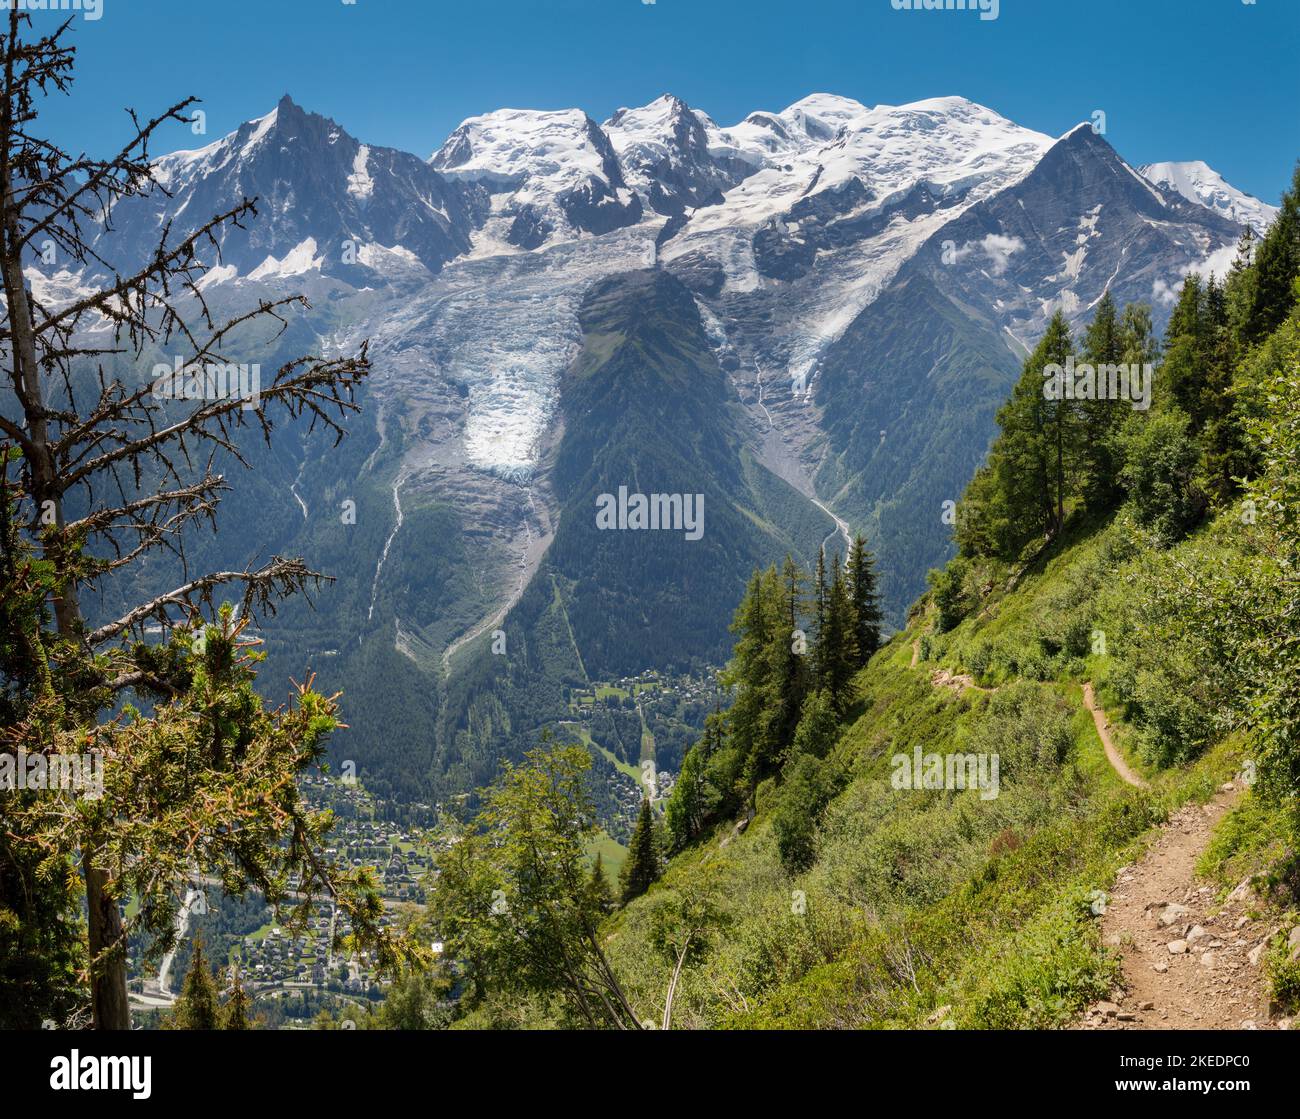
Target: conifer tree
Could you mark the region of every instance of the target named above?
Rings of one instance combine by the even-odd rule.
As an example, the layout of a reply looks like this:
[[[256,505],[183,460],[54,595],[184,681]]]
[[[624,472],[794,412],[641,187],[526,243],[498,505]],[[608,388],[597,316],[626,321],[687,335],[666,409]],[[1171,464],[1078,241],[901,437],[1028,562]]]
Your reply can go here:
[[[1070,477],[1077,447],[1077,408],[1074,402],[1066,399],[1063,394],[1059,399],[1045,401],[1046,406],[1043,413],[1050,454],[1053,466],[1049,500],[1054,505],[1049,528],[1054,537],[1064,526],[1066,501],[1070,485]],[[1073,349],[1070,333],[1062,311],[1058,309],[1049,323],[1043,344],[1047,349],[1047,362],[1037,370],[1044,385],[1049,380],[1043,376],[1046,364],[1065,365]]]
[[[1085,502],[1092,509],[1105,509],[1113,505],[1119,492],[1119,464],[1115,439],[1124,419],[1123,406],[1107,398],[1079,401],[1081,429],[1080,445],[1084,483]],[[1082,358],[1095,369],[1098,385],[1108,378],[1107,366],[1122,364],[1124,340],[1115,303],[1108,288],[1097,305],[1093,319],[1085,333],[1082,346]]]
[[[1005,555],[1012,556],[1034,537],[1051,537],[1060,529],[1064,497],[1061,487],[1064,477],[1065,426],[1065,402],[1049,402],[1044,394],[1044,370],[1051,364],[1064,366],[1071,351],[1071,338],[1063,314],[1058,311],[1049,322],[1044,338],[1025,361],[1022,374],[1010,398],[997,415],[1001,433],[989,458],[1003,512],[1004,526],[1001,547]]]
[[[191,98],[146,119],[134,114],[116,154],[104,160],[69,153],[42,133],[47,103],[73,91],[76,50],[69,42],[72,20],[39,27],[24,5],[8,4],[0,22],[5,78],[0,94],[0,355],[11,391],[0,413],[0,460],[18,465],[5,490],[23,509],[9,574],[39,563],[50,584],[20,650],[49,686],[23,703],[3,729],[30,754],[100,753],[111,759],[101,796],[80,801],[75,812],[55,797],[6,802],[3,834],[17,868],[39,856],[43,875],[58,875],[85,900],[83,974],[94,1029],[130,1029],[126,976],[131,940],[168,934],[175,916],[175,890],[202,857],[204,874],[261,887],[270,904],[287,900],[286,881],[297,878],[300,896],[331,894],[389,969],[411,953],[377,923],[371,874],[337,866],[324,854],[327,819],[304,802],[294,778],[319,761],[338,718],[338,702],[303,683],[286,706],[268,710],[253,687],[259,657],[247,632],[289,595],[312,591],[325,578],[299,557],[257,557],[267,542],[257,542],[237,571],[194,568],[193,534],[218,524],[217,508],[230,483],[217,467],[243,463],[248,439],[270,440],[284,420],[341,438],[371,364],[364,345],[353,355],[291,357],[272,372],[255,408],[239,397],[163,401],[139,372],[164,352],[181,367],[237,362],[264,349],[303,297],[259,298],[219,316],[203,297],[204,280],[229,232],[256,218],[256,200],[235,196],[219,214],[186,216],[189,234],[164,221],[145,255],[133,262],[109,260],[114,244],[98,234],[123,200],[167,194],[152,148],[163,126],[191,122]],[[72,299],[30,281],[31,263],[43,247],[55,250],[60,268],[86,283]],[[217,601],[224,594],[240,602],[239,621]],[[175,558],[179,585],[157,586]],[[152,626],[171,636],[161,643],[146,637]],[[5,579],[0,601],[21,590]]]
[[[629,852],[620,877],[622,905],[626,905],[635,898],[645,893],[659,876],[660,868],[652,807],[648,799],[643,799],[638,819],[629,846]]]
[[[459,1004],[473,1010],[498,991],[538,1000],[563,1015],[565,1023],[593,1028],[642,1029],[643,1019],[630,1003],[607,956],[599,925],[605,916],[592,901],[588,854],[598,829],[591,791],[591,753],[581,745],[531,750],[520,765],[506,765],[504,774],[484,795],[483,808],[467,826],[449,821],[447,842],[429,893],[427,919],[443,940],[446,958],[456,961]]]
[[[222,1030],[247,1030],[251,1028],[249,1020],[249,999],[242,985],[237,965],[232,965],[231,970],[232,987],[230,996],[225,1005],[222,1020]]]
[[[1142,302],[1125,306],[1121,323],[1121,360],[1128,365],[1154,364],[1159,356],[1159,344],[1156,337],[1150,307]]]
[[[816,634],[819,639],[825,624],[826,614],[827,585],[825,569],[825,547],[819,549],[815,576],[814,593],[814,618]]]
[[[1080,457],[1081,424],[1076,402],[1049,398],[1045,371],[1051,364],[1064,367],[1074,348],[1068,326],[1059,309],[1049,322],[1042,340],[1024,362],[1021,376],[996,418],[1000,429],[985,466],[978,469],[962,498],[956,538],[964,556],[994,555],[1013,560],[1031,540],[1050,540],[1062,528],[1066,501],[1077,491]]]
[[[676,853],[701,834],[725,798],[713,782],[709,763],[724,748],[724,716],[720,708],[707,717],[702,737],[685,755],[678,777],[665,809],[665,826],[670,853]]]
[[[204,954],[201,938],[196,937],[191,963],[173,1012],[173,1028],[185,1030],[215,1030],[219,1028],[217,996],[213,979]]]
[[[865,537],[860,534],[854,540],[850,551],[849,564],[850,593],[856,625],[857,661],[858,666],[864,666],[880,646],[882,615],[874,557],[867,547]]]
[[[782,749],[793,739],[807,691],[810,673],[805,653],[807,640],[801,629],[805,607],[805,593],[806,575],[788,554],[783,567],[781,588],[782,596],[781,609],[783,626],[772,638],[774,694],[772,704],[773,736]]]
[[[734,701],[727,715],[728,725],[733,739],[742,757],[747,760],[756,752],[763,733],[763,707],[761,691],[764,663],[763,658],[769,639],[769,629],[762,599],[762,573],[756,570],[751,577],[732,624],[731,632],[736,635],[732,659],[722,674],[723,685],[735,691]]]
[[[1284,195],[1279,215],[1260,242],[1255,254],[1255,280],[1249,309],[1244,326],[1244,340],[1248,345],[1260,342],[1275,330],[1286,318],[1294,303],[1294,283],[1300,272],[1300,165],[1297,165],[1290,190]]]
[[[1255,300],[1255,293],[1257,289],[1257,272],[1254,266],[1254,258],[1259,239],[1257,232],[1247,225],[1238,241],[1237,252],[1225,283],[1225,288],[1229,326],[1238,352],[1246,348],[1246,336],[1248,323]]]
[[[825,629],[818,642],[819,684],[826,690],[837,713],[843,715],[851,705],[853,697],[852,680],[858,668],[858,655],[856,635],[857,621],[840,558],[837,552],[830,585],[827,595]]]

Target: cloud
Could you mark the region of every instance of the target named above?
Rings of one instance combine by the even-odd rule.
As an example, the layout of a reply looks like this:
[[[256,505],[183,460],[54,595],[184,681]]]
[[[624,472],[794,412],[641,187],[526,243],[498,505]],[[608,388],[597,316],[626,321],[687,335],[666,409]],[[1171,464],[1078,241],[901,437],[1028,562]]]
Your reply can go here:
[[[1236,245],[1226,245],[1216,250],[1200,261],[1184,265],[1179,279],[1171,285],[1162,279],[1156,279],[1152,286],[1152,297],[1162,306],[1171,306],[1176,302],[1182,290],[1186,276],[1194,272],[1207,279],[1212,273],[1222,281],[1226,276],[1237,254]]]
[[[954,250],[950,255],[950,263],[960,263],[978,251],[988,259],[990,272],[995,276],[1002,276],[1008,270],[1010,257],[1025,247],[1023,239],[997,234],[990,234],[979,241],[968,241],[961,247]]]

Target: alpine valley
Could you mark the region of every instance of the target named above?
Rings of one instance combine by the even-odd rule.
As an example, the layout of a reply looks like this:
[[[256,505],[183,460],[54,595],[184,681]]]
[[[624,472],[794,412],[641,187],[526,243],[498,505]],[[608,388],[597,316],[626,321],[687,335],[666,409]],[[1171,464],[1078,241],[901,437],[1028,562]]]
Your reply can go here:
[[[368,788],[400,802],[426,804],[479,788],[548,729],[572,736],[577,697],[602,698],[628,678],[701,679],[728,658],[730,616],[752,570],[791,555],[809,569],[863,532],[877,556],[887,617],[894,627],[951,549],[943,513],[986,456],[1000,406],[1055,311],[1082,325],[1108,290],[1118,304],[1147,302],[1161,328],[1189,271],[1225,268],[1247,223],[1262,231],[1274,209],[1235,190],[1203,163],[1162,163],[1136,171],[1088,124],[1052,138],[957,96],[875,108],[822,93],[726,128],[671,95],[597,123],[581,111],[500,110],[467,120],[428,158],[366,144],[285,97],[270,113],[205,147],[159,159],[160,192],[118,204],[95,249],[122,271],[146,257],[167,225],[180,237],[242,197],[257,198],[259,217],[221,232],[220,258],[199,287],[214,316],[301,291],[312,305],[279,336],[248,337],[243,360],[270,369],[291,353],[352,353],[367,339],[374,368],[348,438],[335,446],[294,435],[242,448],[251,465],[221,508],[221,533],[194,542],[193,564],[221,568],[299,553],[335,578],[307,603],[292,602],[263,627],[273,682],[313,670],[324,690],[342,689],[348,728],[333,739],[334,760],[354,760]],[[591,738],[610,774],[646,759],[672,773],[715,699],[705,688],[656,723],[632,694]],[[600,531],[597,501],[620,492],[701,496],[704,533]],[[71,299],[91,278],[36,261],[29,275],[42,299]],[[176,575],[158,564],[148,574],[161,587]]]

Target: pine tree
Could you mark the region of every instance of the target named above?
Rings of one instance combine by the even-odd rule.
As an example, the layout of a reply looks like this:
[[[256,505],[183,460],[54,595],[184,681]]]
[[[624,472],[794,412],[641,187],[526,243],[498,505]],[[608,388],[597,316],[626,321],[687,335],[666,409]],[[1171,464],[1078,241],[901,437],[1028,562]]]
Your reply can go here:
[[[1044,369],[1053,364],[1064,367],[1072,349],[1069,329],[1060,310],[1052,317],[1042,340],[1024,363],[1022,374],[1009,399],[998,412],[997,419],[1001,432],[990,453],[987,495],[982,503],[986,507],[999,553],[1013,559],[1030,540],[1054,536],[1061,526],[1065,495],[1063,491],[1067,450],[1066,426],[1069,402],[1046,399]]]
[[[249,1000],[241,982],[237,966],[233,964],[231,968],[232,987],[231,994],[225,1005],[221,1028],[225,1030],[250,1030],[249,1013]]]
[[[201,939],[196,938],[190,967],[183,984],[182,991],[175,1004],[172,1022],[173,1028],[185,1030],[215,1030],[219,1028],[217,996],[214,982],[205,957]]]
[[[724,687],[734,689],[734,701],[727,715],[729,730],[742,758],[749,759],[756,751],[763,732],[761,690],[763,659],[769,636],[762,599],[762,573],[756,570],[751,577],[732,624],[731,632],[736,635],[732,658],[721,676]]]
[[[1207,328],[1199,402],[1203,428],[1202,445],[1205,488],[1212,497],[1222,502],[1234,496],[1238,486],[1236,479],[1245,473],[1245,456],[1242,433],[1234,413],[1233,378],[1238,361],[1238,350],[1230,316],[1230,293],[1212,276],[1207,286],[1206,298]]]
[[[696,749],[702,750],[702,760],[706,762],[716,753],[722,749],[725,739],[725,726],[726,718],[721,706],[721,701],[715,699],[715,709],[706,719],[703,733]]]
[[[720,718],[711,715],[706,721],[704,733],[694,747],[687,751],[671,795],[665,809],[665,826],[670,855],[678,852],[702,833],[724,798],[710,778],[709,761],[722,746]]]
[[[1119,480],[1120,466],[1115,440],[1125,416],[1117,402],[1107,399],[1078,401],[1081,425],[1080,451],[1084,480],[1085,503],[1093,510],[1113,507],[1120,492]],[[1098,385],[1107,380],[1109,373],[1106,367],[1122,363],[1124,341],[1115,303],[1108,288],[1097,305],[1093,319],[1086,331],[1082,346],[1082,358],[1095,369]]]
[[[621,900],[623,906],[646,892],[659,876],[660,868],[652,807],[648,799],[643,799],[638,819],[629,846],[628,856],[620,874]]]
[[[1294,283],[1300,272],[1300,164],[1294,175],[1291,189],[1284,195],[1279,215],[1260,242],[1255,254],[1255,284],[1243,331],[1244,340],[1248,345],[1260,342],[1282,324],[1295,303]]]
[[[825,568],[825,547],[819,549],[815,578],[814,593],[814,614],[815,630],[818,641],[820,641],[826,621],[827,586]]]
[[[600,927],[605,915],[592,903],[589,852],[598,831],[591,779],[592,754],[585,746],[574,746],[529,750],[521,764],[508,766],[497,782],[483,793],[483,807],[471,822],[454,830],[455,839],[439,858],[439,873],[429,890],[427,918],[441,934],[447,959],[456,961],[459,1002],[468,1008],[499,991],[511,1002],[520,995],[561,1015],[561,1026],[640,1029],[644,1019],[631,1005],[606,954]],[[498,891],[491,906],[484,906],[484,889]]]
[[[1255,302],[1257,286],[1257,272],[1254,266],[1254,258],[1259,239],[1252,227],[1247,226],[1238,241],[1237,252],[1225,283],[1225,291],[1228,308],[1229,325],[1238,353],[1246,348],[1246,335],[1251,312]]]
[[[1159,344],[1155,334],[1151,308],[1145,304],[1138,303],[1125,306],[1121,324],[1121,361],[1130,365],[1154,364],[1159,356]]]
[[[746,777],[752,787],[775,763],[780,751],[779,722],[774,713],[779,707],[778,660],[774,653],[776,641],[788,646],[781,603],[782,595],[780,579],[774,567],[753,575],[731,628],[737,637],[732,660],[722,675],[724,685],[735,689],[735,698],[727,717],[732,739],[741,756]]]
[[[1045,400],[1044,417],[1050,452],[1054,465],[1051,487],[1054,508],[1051,523],[1051,535],[1055,536],[1064,527],[1065,509],[1077,444],[1077,409],[1074,402],[1066,399],[1062,396],[1059,400]],[[1062,312],[1058,310],[1049,323],[1043,344],[1048,349],[1048,364],[1055,363],[1064,365],[1073,348],[1069,330]],[[1039,367],[1039,375],[1043,376],[1043,367]]]
[[[865,538],[860,533],[854,540],[850,551],[849,564],[850,593],[856,622],[857,666],[864,666],[880,646],[882,615],[873,555],[867,547]]]
[[[856,634],[857,621],[840,558],[837,552],[830,586],[827,595],[825,628],[818,641],[819,684],[826,690],[837,713],[843,716],[853,702],[852,681],[858,667],[858,654]]]
[[[1188,276],[1166,332],[1165,355],[1161,367],[1158,391],[1166,404],[1174,406],[1189,419],[1188,432],[1196,443],[1199,485],[1209,495],[1224,501],[1236,491],[1235,478],[1245,472],[1242,438],[1233,410],[1232,379],[1237,364],[1239,335],[1232,318],[1240,314],[1243,288],[1250,285],[1246,272],[1232,272],[1228,280],[1231,290],[1211,275],[1207,280],[1194,273]],[[1249,245],[1243,245],[1238,254],[1238,265]]]
[[[1031,541],[1051,540],[1063,527],[1066,504],[1077,492],[1083,465],[1081,445],[1084,435],[1078,403],[1054,391],[1056,384],[1044,375],[1050,365],[1065,367],[1073,351],[1073,340],[1063,314],[1058,310],[1049,322],[1042,340],[1026,360],[1010,397],[996,414],[1000,432],[991,449],[987,463],[977,471],[962,497],[956,537],[963,556],[993,555],[1013,561]]]
[[[202,855],[204,873],[232,881],[253,865],[263,886],[292,879],[355,900],[356,933],[391,960],[399,949],[362,902],[366,886],[323,855],[321,830],[296,789],[295,775],[318,763],[338,712],[334,702],[305,686],[277,712],[265,711],[252,687],[255,670],[239,634],[287,596],[319,587],[322,577],[300,558],[280,557],[232,571],[194,568],[193,532],[218,523],[216,509],[231,480],[214,468],[240,462],[245,435],[269,440],[284,420],[341,437],[371,365],[365,350],[328,359],[279,351],[284,363],[270,373],[254,409],[236,393],[222,399],[161,401],[140,374],[163,351],[181,367],[231,359],[230,344],[268,346],[276,327],[297,332],[285,314],[306,301],[285,292],[217,317],[197,293],[232,228],[249,229],[257,204],[237,190],[220,213],[164,224],[135,262],[105,259],[102,222],[123,200],[166,195],[152,151],[161,128],[191,122],[193,98],[136,118],[107,161],[70,153],[41,134],[41,110],[49,96],[73,91],[77,53],[69,41],[73,21],[38,27],[9,3],[0,114],[0,300],[5,308],[2,353],[7,393],[0,415],[6,461],[12,448],[21,458],[22,546],[49,572],[48,608],[24,637],[23,656],[53,675],[39,709],[25,707],[3,730],[31,753],[52,754],[71,744],[112,757],[113,777],[94,811],[70,811],[62,797],[5,803],[5,846],[19,845],[83,894],[85,979],[93,1029],[129,1030],[127,968],[131,943],[168,932],[171,894]],[[60,266],[89,283],[75,298],[50,301],[30,282],[30,265],[42,246],[57,247]],[[243,602],[237,626],[215,606],[221,594]],[[159,582],[174,556],[186,581],[170,591]],[[120,903],[129,897],[140,903],[129,930]],[[145,627],[160,624],[169,641],[145,640]],[[147,716],[114,719],[128,704]],[[202,654],[192,642],[199,632],[209,638]],[[111,573],[115,592],[105,597],[102,581]],[[17,590],[5,579],[0,601]],[[81,875],[62,873],[75,858]]]
[[[808,688],[810,674],[805,653],[807,641],[801,629],[805,607],[805,593],[806,575],[788,554],[782,571],[782,630],[775,634],[772,642],[773,676],[776,691],[772,705],[775,738],[782,748],[789,744],[798,725],[803,704]]]

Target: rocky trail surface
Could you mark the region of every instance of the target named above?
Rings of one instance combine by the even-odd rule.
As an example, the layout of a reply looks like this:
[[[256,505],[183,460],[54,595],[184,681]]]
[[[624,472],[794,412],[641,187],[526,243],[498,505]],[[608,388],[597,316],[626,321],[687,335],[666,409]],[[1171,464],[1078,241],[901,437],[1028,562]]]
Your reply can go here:
[[[1240,782],[1227,782],[1206,805],[1188,804],[1173,815],[1137,864],[1121,868],[1100,920],[1105,944],[1123,954],[1120,990],[1089,1007],[1075,1028],[1111,1030],[1291,1029],[1293,1023],[1270,1000],[1262,965],[1271,939],[1284,928],[1261,914],[1247,878],[1220,902],[1216,888],[1197,878],[1196,867],[1217,825],[1245,792]],[[1097,703],[1092,683],[1083,686],[1083,697],[1111,766],[1124,782],[1140,789],[1150,784],[1132,770],[1113,740],[1105,712]],[[931,673],[931,684],[961,692],[976,686],[972,677],[941,670]],[[1290,929],[1287,947],[1293,958],[1300,958],[1300,928]],[[912,646],[912,667],[920,663],[920,641]]]
[[[1280,927],[1254,914],[1257,908],[1247,880],[1219,902],[1215,888],[1196,879],[1196,865],[1217,824],[1243,793],[1230,781],[1206,805],[1186,805],[1166,822],[1159,836],[1138,863],[1120,870],[1101,919],[1104,942],[1123,953],[1122,990],[1089,1008],[1078,1027],[1086,1029],[1287,1029],[1290,1021],[1271,1012],[1261,963],[1269,941]],[[1292,933],[1293,951],[1300,950],[1299,928]]]

